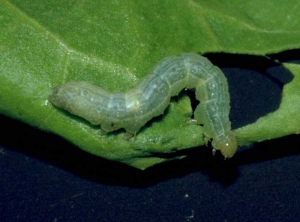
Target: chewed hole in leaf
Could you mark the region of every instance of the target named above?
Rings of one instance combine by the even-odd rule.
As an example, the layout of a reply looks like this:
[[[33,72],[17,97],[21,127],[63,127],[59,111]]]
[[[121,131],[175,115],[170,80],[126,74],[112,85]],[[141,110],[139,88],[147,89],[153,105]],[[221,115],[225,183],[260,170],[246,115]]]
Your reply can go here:
[[[259,118],[277,110],[280,104],[282,91],[284,85],[292,80],[293,77],[291,73],[287,70],[279,63],[265,57],[261,56],[238,55],[232,54],[206,54],[205,56],[209,58],[215,66],[219,66],[227,78],[229,89],[231,104],[230,118],[232,123],[232,128],[235,129],[254,122]],[[193,110],[197,105],[198,103],[192,93],[188,93],[192,100]]]

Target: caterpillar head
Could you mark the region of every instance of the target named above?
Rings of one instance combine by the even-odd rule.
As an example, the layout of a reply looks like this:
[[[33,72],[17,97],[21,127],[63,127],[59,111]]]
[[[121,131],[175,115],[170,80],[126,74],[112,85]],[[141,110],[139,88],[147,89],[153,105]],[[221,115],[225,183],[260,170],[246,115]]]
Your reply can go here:
[[[225,158],[231,158],[235,153],[237,149],[237,143],[235,135],[232,131],[229,131],[228,133],[221,135],[213,139],[212,144],[213,148],[217,150],[220,150],[222,154]]]

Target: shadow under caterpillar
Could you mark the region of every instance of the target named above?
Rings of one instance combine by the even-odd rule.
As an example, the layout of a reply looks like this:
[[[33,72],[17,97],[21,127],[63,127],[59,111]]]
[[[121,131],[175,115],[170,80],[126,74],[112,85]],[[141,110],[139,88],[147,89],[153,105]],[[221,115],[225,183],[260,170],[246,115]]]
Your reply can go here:
[[[212,147],[216,150],[220,150],[226,159],[233,156],[237,149],[237,142],[234,134],[231,130],[231,124],[229,119],[230,103],[227,80],[221,70],[204,57],[196,54],[186,53],[180,55],[166,58],[159,62],[149,74],[141,80],[138,85],[124,93],[111,93],[101,88],[85,82],[81,82],[71,81],[54,89],[53,94],[49,97],[49,101],[56,106],[81,117],[96,125],[100,125],[103,132],[110,132],[123,128],[129,133],[134,135],[150,120],[154,117],[161,115],[169,104],[172,96],[178,95],[181,90],[185,88],[190,89],[195,88],[196,99],[202,102],[195,108],[194,117],[198,124],[203,124],[204,135],[206,143],[212,138]]]

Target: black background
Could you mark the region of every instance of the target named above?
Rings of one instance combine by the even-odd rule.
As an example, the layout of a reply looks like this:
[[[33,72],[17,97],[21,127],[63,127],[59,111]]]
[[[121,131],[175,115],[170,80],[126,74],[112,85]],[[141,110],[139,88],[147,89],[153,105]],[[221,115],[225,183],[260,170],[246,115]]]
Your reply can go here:
[[[240,148],[238,153],[231,159],[226,161],[218,154],[213,157],[209,148],[203,147],[186,151],[188,157],[182,160],[168,162],[141,171],[122,164],[105,160],[82,151],[57,136],[46,133],[15,120],[0,115],[1,130],[0,141],[0,168],[1,172],[0,193],[0,221],[49,221],[53,222],[68,221],[229,221],[300,221],[300,135],[292,135]],[[228,79],[231,97],[231,117],[233,129],[253,122],[262,116],[277,109],[280,103],[282,86],[292,80],[292,75],[275,61],[300,63],[299,49],[266,57],[224,54],[210,54],[206,55],[212,62],[222,68]]]

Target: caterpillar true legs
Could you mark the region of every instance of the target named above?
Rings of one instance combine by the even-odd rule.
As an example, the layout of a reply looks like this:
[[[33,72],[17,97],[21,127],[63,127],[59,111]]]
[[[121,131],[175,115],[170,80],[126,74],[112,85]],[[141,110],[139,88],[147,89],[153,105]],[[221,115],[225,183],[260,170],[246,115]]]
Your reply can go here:
[[[128,133],[135,134],[150,120],[154,117],[162,114],[170,102],[171,97],[177,95],[184,88],[190,89],[195,88],[196,98],[200,103],[196,108],[194,116],[198,123],[203,124],[204,130],[204,135],[206,140],[211,139],[213,148],[221,151],[225,158],[229,158],[233,156],[237,148],[237,144],[235,136],[231,129],[231,124],[229,120],[230,101],[227,81],[221,70],[204,57],[199,55],[187,53],[164,59],[157,64],[154,68],[138,85],[124,93],[111,93],[99,87],[90,84],[86,82],[81,82],[71,81],[54,89],[53,93],[49,98],[50,102],[56,106],[64,109],[87,120],[95,125],[101,125],[101,129],[106,132],[112,132],[123,127]]]

